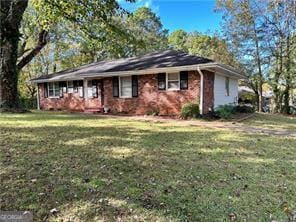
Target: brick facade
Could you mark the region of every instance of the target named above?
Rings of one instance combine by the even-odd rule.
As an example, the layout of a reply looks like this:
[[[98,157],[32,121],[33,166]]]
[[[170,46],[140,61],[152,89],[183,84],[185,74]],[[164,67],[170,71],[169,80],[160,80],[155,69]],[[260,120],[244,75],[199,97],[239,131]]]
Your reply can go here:
[[[99,86],[98,98],[88,99],[80,98],[77,93],[69,94],[64,94],[63,98],[44,98],[44,88],[42,83],[39,87],[40,103],[40,107],[43,109],[61,109],[82,111],[88,108],[101,108],[103,105],[109,107],[112,113],[122,113],[138,115],[142,115],[151,112],[158,111],[160,115],[179,115],[182,105],[189,102],[198,102],[200,91],[200,75],[195,71],[188,71],[188,90],[183,90],[167,91],[158,89],[158,83],[157,74],[138,75],[138,97],[128,98],[123,98],[113,97],[112,84],[112,78],[104,78],[103,91],[104,96],[102,102],[101,100],[100,83]],[[203,71],[204,75],[204,112],[206,112],[213,107],[213,100],[214,92],[213,94],[214,82],[214,73]]]
[[[46,110],[66,110],[79,111],[83,111],[88,108],[100,108],[101,106],[101,95],[100,86],[98,83],[98,98],[91,98],[87,99],[80,97],[78,93],[64,93],[62,98],[45,98],[44,93],[44,84],[38,84],[40,108]]]

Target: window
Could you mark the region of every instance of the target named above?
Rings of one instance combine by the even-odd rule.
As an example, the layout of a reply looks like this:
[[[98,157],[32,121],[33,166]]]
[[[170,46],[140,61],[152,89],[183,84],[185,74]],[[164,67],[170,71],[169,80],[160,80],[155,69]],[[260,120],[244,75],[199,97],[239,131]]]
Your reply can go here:
[[[96,80],[92,80],[92,94],[93,98],[97,98],[98,96],[98,81]]]
[[[97,80],[88,80],[87,83],[87,92],[88,98],[97,98],[98,96],[98,91],[97,82],[98,84]]]
[[[158,90],[187,90],[188,88],[188,71],[180,71],[182,72],[168,73],[158,73]]]
[[[83,84],[83,80],[79,80],[78,83],[78,90],[79,96],[83,98],[84,96]]]
[[[229,77],[226,77],[225,80],[225,84],[226,96],[229,96],[230,95],[229,90]]]
[[[67,82],[66,82],[62,81],[64,82],[59,82],[60,89],[60,93],[62,97],[63,95],[63,93],[67,93]]]
[[[60,95],[61,99],[62,98],[64,93],[68,92],[67,91],[67,86],[66,82],[62,81],[60,83],[59,81]]]
[[[74,85],[73,87],[73,81],[68,81],[67,83],[68,93],[73,93],[73,92],[74,88],[73,90]]]
[[[180,89],[180,83],[179,74],[178,72],[176,73],[167,73],[167,89],[170,90],[176,90]]]
[[[48,96],[51,98],[56,98],[60,97],[60,93],[59,82],[49,82],[48,85]]]
[[[126,76],[124,77],[120,77],[120,97],[127,98],[132,97],[132,77],[130,76]]]

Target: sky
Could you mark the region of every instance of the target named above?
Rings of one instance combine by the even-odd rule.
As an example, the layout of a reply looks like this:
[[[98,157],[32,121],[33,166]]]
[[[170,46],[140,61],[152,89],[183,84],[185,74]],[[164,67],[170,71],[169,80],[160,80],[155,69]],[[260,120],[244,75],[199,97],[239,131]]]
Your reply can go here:
[[[151,8],[160,18],[163,25],[165,29],[168,29],[170,33],[178,29],[183,29],[188,32],[196,31],[210,34],[214,32],[220,30],[220,24],[222,20],[222,15],[214,12],[215,0],[136,0],[136,3],[127,3],[123,0],[118,0],[123,7],[131,11],[133,11],[138,8],[144,6]]]

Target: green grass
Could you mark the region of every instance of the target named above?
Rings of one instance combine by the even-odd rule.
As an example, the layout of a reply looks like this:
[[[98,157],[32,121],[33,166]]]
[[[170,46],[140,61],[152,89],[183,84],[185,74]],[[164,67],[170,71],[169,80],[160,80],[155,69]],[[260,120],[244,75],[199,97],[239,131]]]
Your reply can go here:
[[[227,130],[216,130],[192,126],[188,127],[178,126],[173,122],[159,123],[113,119],[88,116],[69,115],[61,113],[36,113],[27,114],[0,114],[0,121],[0,210],[29,210],[33,212],[35,221],[57,221],[71,219],[75,221],[115,221],[121,219],[127,221],[229,221],[229,214],[235,213],[238,221],[269,221],[273,219],[280,221],[287,221],[290,214],[296,214],[296,139],[289,137],[238,133]],[[55,208],[59,211],[57,215],[51,215],[50,210]],[[291,126],[290,121],[296,121],[286,118],[283,124]],[[263,115],[268,121],[272,117]]]
[[[274,114],[260,113],[256,113],[254,117],[245,121],[244,122],[244,123],[253,125],[254,126],[262,127],[262,128],[278,130],[296,131],[296,118],[294,117],[285,116],[280,114]]]

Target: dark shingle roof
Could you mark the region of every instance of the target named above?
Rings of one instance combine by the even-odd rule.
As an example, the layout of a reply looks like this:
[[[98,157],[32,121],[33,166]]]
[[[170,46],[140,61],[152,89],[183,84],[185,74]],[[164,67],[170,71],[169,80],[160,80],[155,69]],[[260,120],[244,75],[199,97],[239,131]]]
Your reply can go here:
[[[160,68],[173,67],[193,65],[203,64],[208,63],[215,62],[207,58],[191,55],[180,51],[170,50],[164,50],[166,51],[157,52],[149,54],[143,56],[126,58],[114,60],[105,61],[101,61],[85,65],[75,68],[65,70],[51,74],[42,76],[41,76],[31,81],[40,80],[49,80],[53,78],[61,76],[66,79],[69,78],[83,78],[83,76],[91,73],[95,74],[104,73],[108,74],[108,72],[112,73],[116,72],[131,71]]]

